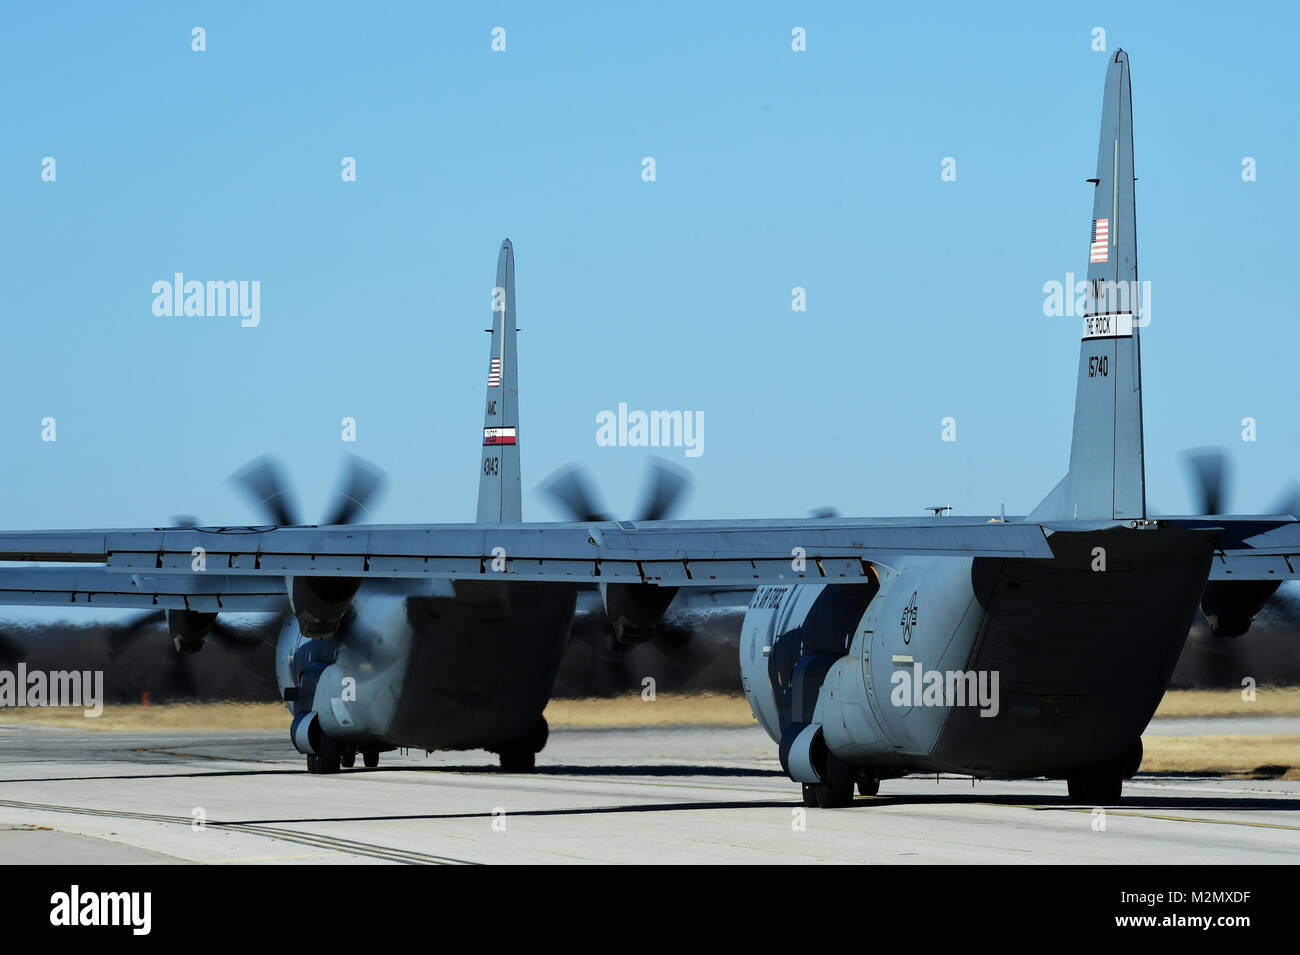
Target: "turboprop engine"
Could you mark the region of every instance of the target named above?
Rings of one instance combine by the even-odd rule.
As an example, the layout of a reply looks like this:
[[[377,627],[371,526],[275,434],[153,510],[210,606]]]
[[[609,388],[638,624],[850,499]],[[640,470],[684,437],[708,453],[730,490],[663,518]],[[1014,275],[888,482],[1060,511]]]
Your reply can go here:
[[[291,603],[303,637],[326,638],[335,634],[360,585],[360,579],[325,577],[294,577],[290,583]]]
[[[303,636],[327,639],[336,633],[360,585],[359,579],[309,576],[291,578],[288,583],[291,605]],[[272,458],[262,457],[252,462],[232,479],[274,525],[300,526],[299,511],[280,468]],[[322,525],[339,525],[352,523],[381,490],[384,482],[383,472],[359,458],[351,455],[346,458],[344,481],[336,493],[334,505]]]
[[[205,612],[172,609],[166,611],[166,621],[173,640],[173,644],[178,654],[189,654],[196,653],[202,649],[204,642],[216,623],[218,614],[214,612]]]
[[[657,625],[677,593],[677,588],[643,584],[606,583],[600,585],[601,600],[617,641],[626,645],[637,645],[653,637],[657,631]]]

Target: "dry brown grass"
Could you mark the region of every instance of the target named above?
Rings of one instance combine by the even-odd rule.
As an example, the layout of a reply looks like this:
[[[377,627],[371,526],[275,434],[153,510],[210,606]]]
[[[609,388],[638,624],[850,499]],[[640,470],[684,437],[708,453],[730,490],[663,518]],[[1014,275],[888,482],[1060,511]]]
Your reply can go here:
[[[137,732],[169,732],[271,729],[285,729],[291,717],[282,703],[241,703],[223,702],[155,705],[107,705],[98,717],[86,717],[81,707],[9,708],[0,710],[0,725],[11,724],[53,727],[84,731]]]
[[[1300,716],[1300,687],[1258,687],[1254,701],[1248,703],[1242,699],[1241,690],[1172,690],[1167,692],[1156,714],[1157,718],[1189,717],[1278,716]]]
[[[1293,779],[1300,779],[1300,736],[1270,735],[1206,735],[1185,737],[1147,736],[1143,738],[1144,756],[1141,768],[1142,772],[1166,772],[1199,775],[1225,775]]]
[[[284,705],[277,703],[224,703],[105,706],[100,717],[87,718],[81,708],[15,708],[0,710],[0,724],[34,725],[86,731],[133,732],[188,732],[287,728],[290,716]],[[544,713],[553,728],[615,729],[678,726],[746,726],[755,723],[744,697],[712,693],[678,696],[661,694],[652,702],[644,701],[638,692],[623,697],[552,701]]]
[[[638,692],[627,696],[597,699],[553,700],[544,712],[552,727],[602,729],[683,726],[735,727],[756,725],[748,703],[743,696],[714,693],[683,695],[658,695],[654,701],[644,701]]]

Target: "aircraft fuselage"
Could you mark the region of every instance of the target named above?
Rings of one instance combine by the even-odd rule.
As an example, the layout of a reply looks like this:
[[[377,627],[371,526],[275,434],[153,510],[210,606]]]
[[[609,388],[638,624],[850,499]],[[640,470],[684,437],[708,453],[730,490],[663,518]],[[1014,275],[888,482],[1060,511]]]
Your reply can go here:
[[[1050,541],[1055,557],[1044,560],[910,557],[878,572],[878,592],[859,594],[867,601],[860,615],[851,620],[827,602],[844,603],[845,584],[759,588],[745,616],[740,649],[743,683],[754,713],[772,738],[783,743],[783,759],[801,727],[818,727],[830,753],[849,764],[870,767],[886,775],[904,771],[943,771],[980,776],[1067,776],[1080,770],[1124,760],[1133,750],[1158,705],[1189,630],[1211,566],[1207,536],[1173,527],[1145,527],[1053,534]],[[810,646],[805,634],[820,634],[820,644]]]
[[[293,713],[317,712],[322,730],[345,744],[436,749],[496,748],[528,736],[548,702],[573,617],[576,599],[573,589],[524,582],[368,581],[361,585],[337,634],[329,639],[304,638],[292,617],[286,623],[277,648],[277,670],[282,688],[298,686],[298,699],[287,701]]]

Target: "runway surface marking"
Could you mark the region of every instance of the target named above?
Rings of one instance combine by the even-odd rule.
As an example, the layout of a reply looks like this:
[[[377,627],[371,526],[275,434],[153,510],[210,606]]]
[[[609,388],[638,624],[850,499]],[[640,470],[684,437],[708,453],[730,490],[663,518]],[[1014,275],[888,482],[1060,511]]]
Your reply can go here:
[[[1120,862],[1287,864],[1300,857],[1300,782],[1147,774],[1126,785],[1124,802],[1102,813],[1067,801],[1065,783],[1051,780],[984,780],[932,775],[885,781],[880,797],[857,797],[851,809],[804,809],[799,786],[786,779],[762,730],[727,729],[555,732],[534,774],[506,774],[484,753],[387,754],[381,768],[312,776],[281,733],[130,734],[81,738],[33,729],[0,736],[0,814],[0,857],[45,861],[351,864],[546,863],[818,863],[822,862],[1112,864]],[[194,830],[190,808],[207,806],[206,836]],[[4,832],[4,827],[48,826],[56,832]]]
[[[217,829],[242,832],[320,848],[330,848],[336,851],[409,864],[463,865],[472,864],[463,860],[382,846],[313,833],[306,833],[254,824],[224,822],[207,820],[205,825]],[[157,814],[33,803],[10,800],[0,800],[0,806],[30,811],[64,813],[157,822],[192,827],[194,818]]]

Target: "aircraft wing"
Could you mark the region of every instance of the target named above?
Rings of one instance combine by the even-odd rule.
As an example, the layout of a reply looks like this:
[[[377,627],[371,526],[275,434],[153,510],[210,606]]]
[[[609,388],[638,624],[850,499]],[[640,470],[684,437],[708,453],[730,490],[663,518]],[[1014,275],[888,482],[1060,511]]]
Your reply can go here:
[[[511,579],[579,583],[623,582],[699,588],[752,587],[785,582],[849,582],[866,577],[868,564],[890,564],[907,555],[1024,558],[1050,558],[1049,534],[1076,529],[1067,522],[1043,524],[940,518],[906,523],[896,519],[826,519],[545,524],[360,525],[325,527],[248,527],[0,532],[0,561],[46,561],[100,564],[93,568],[0,568],[0,605],[95,605],[100,607],[241,612],[277,611],[284,605],[286,576],[337,576],[355,578]],[[1161,522],[1218,531],[1211,576],[1215,580],[1300,580],[1300,524],[1290,515],[1237,517],[1170,517]]]
[[[936,518],[908,523],[841,519],[804,519],[780,521],[672,521],[633,523],[391,525],[311,527],[260,527],[14,532],[0,533],[0,560],[102,563],[104,574],[143,575],[155,578],[200,576],[247,577],[324,576],[358,578],[512,579],[580,583],[621,582],[681,586],[756,585],[802,581],[846,582],[867,577],[870,563],[888,563],[907,555],[1051,558],[1052,552],[1039,525]]]
[[[1210,580],[1272,580],[1276,581],[1300,579],[1300,523],[1292,515],[1175,517],[1160,520],[1191,528],[1217,528],[1216,546]]]
[[[25,606],[71,606],[81,608],[180,610],[186,609],[201,612],[276,612],[284,608],[287,595],[283,577],[206,574],[123,574],[103,568],[13,567],[0,569],[0,605]]]

